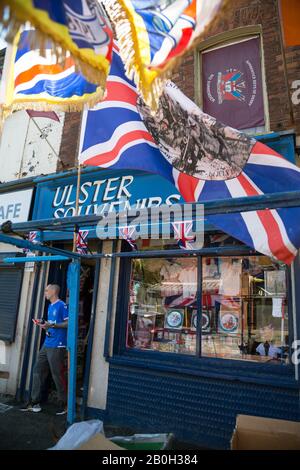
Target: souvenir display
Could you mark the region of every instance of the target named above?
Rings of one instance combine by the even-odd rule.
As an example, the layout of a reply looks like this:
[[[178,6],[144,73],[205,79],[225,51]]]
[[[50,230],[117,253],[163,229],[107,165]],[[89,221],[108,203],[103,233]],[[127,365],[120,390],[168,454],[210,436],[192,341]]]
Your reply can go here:
[[[229,333],[237,333],[239,324],[239,318],[236,312],[228,312],[224,313],[220,313],[219,322],[219,328],[220,332]]]
[[[283,295],[285,295],[286,291],[286,278],[285,271],[281,270],[277,270],[279,271],[265,271],[265,288],[267,295],[274,295],[274,294],[278,296]]]
[[[203,258],[202,285],[201,294],[197,300],[197,259],[190,257],[141,259],[133,261],[133,265],[128,310],[131,335],[127,335],[127,348],[147,349],[178,354],[196,355],[199,347],[201,356],[227,358],[252,361],[261,359],[255,348],[256,343],[271,337],[275,347],[282,347],[288,332],[288,304],[283,294],[285,287],[285,271],[274,261],[262,256],[244,257]],[[197,319],[201,317],[201,331],[197,331]]]
[[[183,324],[184,314],[182,310],[169,310],[166,315],[165,320],[165,326],[166,328],[177,329],[181,329]]]
[[[203,310],[202,313],[202,333],[209,333],[211,330],[211,311],[205,310]],[[192,314],[191,321],[191,331],[196,331],[197,329],[197,310],[194,310]]]

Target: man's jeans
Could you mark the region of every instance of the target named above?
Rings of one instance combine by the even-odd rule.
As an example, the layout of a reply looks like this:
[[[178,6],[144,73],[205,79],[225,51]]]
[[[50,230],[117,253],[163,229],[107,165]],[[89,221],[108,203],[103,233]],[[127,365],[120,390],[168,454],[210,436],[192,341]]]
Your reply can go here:
[[[34,367],[33,374],[33,383],[31,397],[33,403],[39,403],[41,399],[41,392],[47,378],[50,370],[57,390],[59,400],[62,404],[66,404],[67,401],[66,396],[66,383],[64,375],[64,361],[66,350],[65,348],[50,348],[42,347],[38,355],[37,361]]]

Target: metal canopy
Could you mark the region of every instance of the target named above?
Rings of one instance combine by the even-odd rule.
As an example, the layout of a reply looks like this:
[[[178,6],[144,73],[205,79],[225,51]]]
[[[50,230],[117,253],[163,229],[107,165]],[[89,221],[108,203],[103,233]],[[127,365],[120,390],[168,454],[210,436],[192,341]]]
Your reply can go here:
[[[68,285],[70,293],[68,334],[67,347],[70,354],[70,362],[68,396],[68,413],[67,418],[68,424],[72,424],[76,418],[76,386],[77,352],[78,319],[79,297],[80,269],[81,258],[97,258],[109,256],[114,257],[123,255],[116,253],[109,255],[105,254],[91,255],[82,255],[65,250],[51,247],[42,243],[33,243],[21,238],[5,234],[0,229],[0,242],[12,245],[35,252],[47,254],[30,259],[31,261],[71,260],[68,275]],[[257,196],[228,199],[220,201],[208,201],[203,203],[205,216],[212,215],[253,211],[267,209],[274,209],[292,207],[300,207],[300,191],[291,191]],[[74,229],[78,226],[93,227],[103,218],[97,215],[89,216],[70,217],[62,219],[55,219],[37,220],[21,223],[12,224],[12,231],[22,233],[33,231],[52,231]],[[26,263],[30,258],[21,257],[6,258],[5,262]],[[204,251],[208,253],[209,249],[190,251],[191,254]],[[172,254],[182,254],[182,250],[172,250]],[[145,256],[144,252],[137,252],[133,255]],[[124,256],[132,256],[132,253],[124,253]],[[146,256],[154,255],[150,251]],[[150,208],[147,213],[150,215]]]
[[[300,207],[300,191],[285,192],[266,194],[257,196],[245,197],[221,200],[216,200],[194,203],[190,203],[194,205],[199,204],[203,204],[204,208],[204,216],[253,211],[267,209],[273,209],[293,207]],[[27,232],[33,230],[41,230],[54,231],[73,228],[77,225],[93,227],[103,218],[99,215],[85,215],[83,216],[77,216],[55,219],[49,219],[37,220],[21,223],[16,223],[12,225],[13,230],[20,232]],[[148,214],[150,215],[150,208],[148,208]]]

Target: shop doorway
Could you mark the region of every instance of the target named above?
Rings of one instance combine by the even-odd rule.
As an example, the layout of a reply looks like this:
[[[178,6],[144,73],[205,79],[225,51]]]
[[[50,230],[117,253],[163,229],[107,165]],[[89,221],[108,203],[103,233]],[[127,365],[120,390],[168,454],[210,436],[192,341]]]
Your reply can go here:
[[[81,262],[80,277],[79,310],[78,334],[77,357],[77,380],[76,391],[77,403],[81,404],[82,400],[87,356],[87,351],[93,305],[94,295],[95,274],[96,260],[85,260]],[[49,271],[46,285],[51,284],[56,284],[60,286],[60,298],[69,305],[69,295],[67,283],[67,276],[69,263],[56,261],[50,263]],[[42,394],[42,402],[54,401],[56,396],[55,386],[50,373],[48,379]],[[67,387],[68,358],[66,354],[64,373],[65,381]],[[43,318],[47,320],[48,302],[46,300],[43,314]],[[40,343],[40,349],[45,339],[45,334],[43,330]]]

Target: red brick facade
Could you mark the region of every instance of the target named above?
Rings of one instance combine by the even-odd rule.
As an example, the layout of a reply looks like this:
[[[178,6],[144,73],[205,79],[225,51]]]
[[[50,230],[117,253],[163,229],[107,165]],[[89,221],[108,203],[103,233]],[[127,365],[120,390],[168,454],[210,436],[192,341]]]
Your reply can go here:
[[[287,48],[284,62],[283,46],[277,0],[232,0],[232,6],[214,27],[209,36],[210,38],[225,32],[229,32],[241,27],[257,25],[261,25],[264,54],[264,61],[269,111],[270,131],[279,131],[295,129],[296,133],[300,139],[300,91],[297,95],[299,104],[293,104],[292,95],[295,101],[297,91],[295,82],[299,81],[298,89],[300,89],[300,46]],[[60,155],[66,167],[69,168],[74,166],[77,152],[80,127],[80,113],[71,113],[66,115]],[[174,72],[173,79],[187,96],[195,100],[196,92],[194,51],[186,56],[178,70]]]
[[[270,131],[278,131],[294,129],[300,137],[300,103],[296,105],[292,103],[292,93],[296,91],[292,89],[292,83],[300,79],[300,46],[287,48],[284,63],[283,44],[281,37],[280,19],[277,0],[232,0],[233,7],[227,11],[226,15],[215,25],[209,36],[210,38],[225,32],[231,32],[238,28],[255,25],[261,25],[264,54],[264,61],[269,110],[270,126]],[[184,60],[179,69],[174,74],[174,79],[183,92],[194,100],[196,95],[194,73],[194,53],[190,53]],[[300,91],[298,95],[300,101]]]
[[[74,167],[76,164],[80,134],[81,117],[81,113],[77,112],[73,112],[69,113],[65,113],[65,118],[60,151],[60,159],[57,170],[60,171],[66,170]]]

